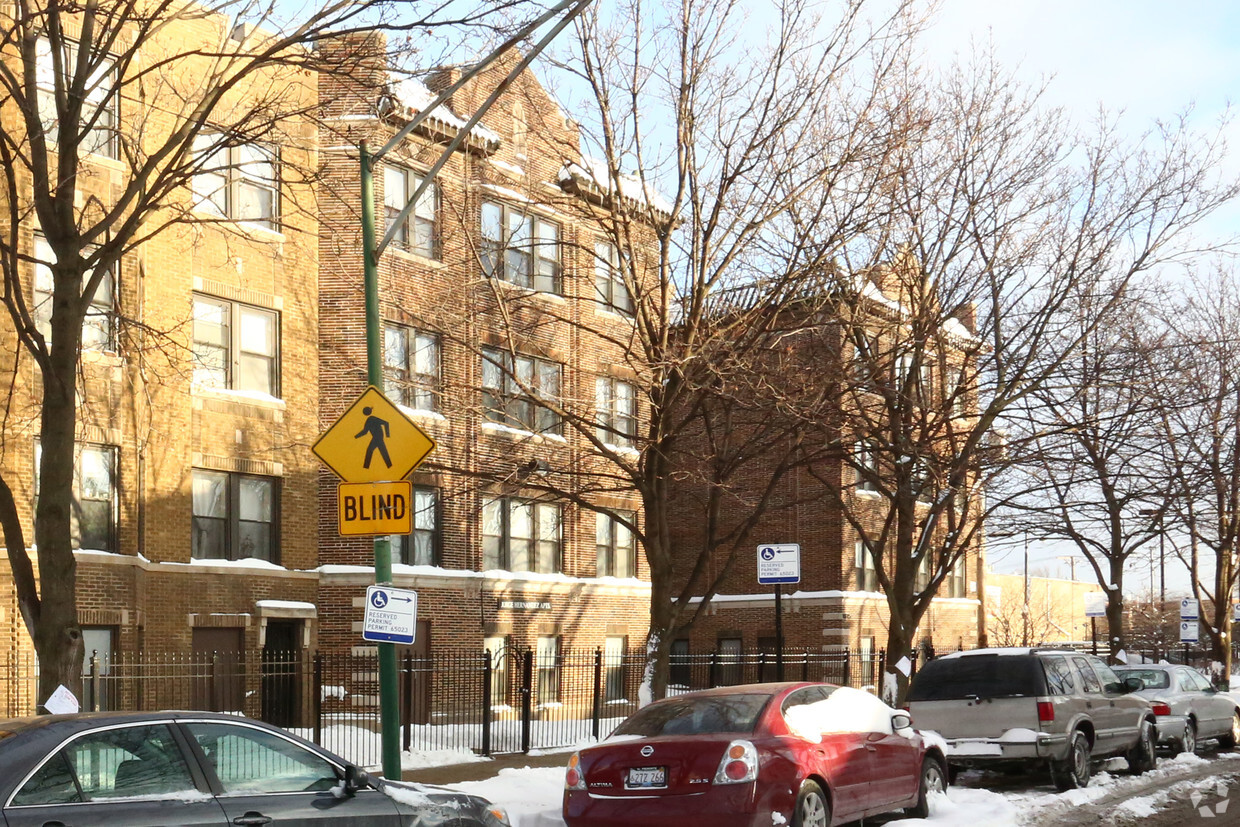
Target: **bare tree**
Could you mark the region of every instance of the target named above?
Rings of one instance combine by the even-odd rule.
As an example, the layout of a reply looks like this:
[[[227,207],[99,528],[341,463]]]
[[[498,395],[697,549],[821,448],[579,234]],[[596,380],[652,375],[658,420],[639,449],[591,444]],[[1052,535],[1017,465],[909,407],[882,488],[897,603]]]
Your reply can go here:
[[[274,7],[253,3],[157,3],[15,3],[0,13],[0,167],[3,171],[6,226],[0,240],[4,304],[18,348],[12,363],[8,415],[28,399],[41,449],[37,472],[39,491],[33,525],[38,577],[9,474],[0,477],[0,518],[23,617],[40,660],[39,700],[46,699],[60,683],[79,691],[82,642],[77,618],[76,571],[71,537],[75,438],[80,418],[82,376],[81,343],[99,321],[100,303],[118,266],[152,238],[179,225],[213,222],[192,207],[220,197],[220,193],[191,193],[195,181],[227,177],[229,152],[251,144],[299,145],[304,137],[293,132],[317,108],[310,73],[351,71],[348,56],[334,52],[331,64],[321,62],[314,43],[324,35],[344,36],[378,30],[428,33],[436,27],[482,26],[520,8],[516,3],[424,5],[374,0],[306,7],[292,19],[281,19]],[[120,306],[122,349],[129,355],[169,343]],[[278,184],[287,187],[311,181],[317,170],[285,161]],[[36,267],[50,274],[46,303],[33,306],[27,286]],[[33,362],[38,381],[18,387],[23,359]],[[47,249],[34,249],[29,235],[36,226]],[[314,211],[308,202],[286,204],[284,210]]]
[[[1201,602],[1205,629],[1213,658],[1231,674],[1231,604],[1238,580],[1237,554],[1240,547],[1240,363],[1236,348],[1240,338],[1240,294],[1231,271],[1221,269],[1209,276],[1194,278],[1185,300],[1170,306],[1163,322],[1170,331],[1163,367],[1159,421],[1163,443],[1160,459],[1173,496],[1167,522],[1180,528],[1187,537],[1188,549],[1175,552],[1189,570],[1192,596]]]

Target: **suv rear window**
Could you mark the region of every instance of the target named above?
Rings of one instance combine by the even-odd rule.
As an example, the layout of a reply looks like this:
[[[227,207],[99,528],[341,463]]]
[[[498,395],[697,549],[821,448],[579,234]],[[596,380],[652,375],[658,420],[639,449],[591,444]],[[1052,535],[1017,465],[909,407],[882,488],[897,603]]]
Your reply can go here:
[[[1024,655],[995,655],[987,654],[947,658],[930,661],[917,672],[908,695],[908,701],[956,700],[970,697],[987,698],[1034,696],[1045,694],[1044,678],[1036,657]]]
[[[657,736],[708,733],[748,733],[754,730],[759,716],[770,699],[770,694],[735,694],[677,698],[664,700],[646,707],[627,719],[614,731],[612,735],[635,735],[649,737]]]

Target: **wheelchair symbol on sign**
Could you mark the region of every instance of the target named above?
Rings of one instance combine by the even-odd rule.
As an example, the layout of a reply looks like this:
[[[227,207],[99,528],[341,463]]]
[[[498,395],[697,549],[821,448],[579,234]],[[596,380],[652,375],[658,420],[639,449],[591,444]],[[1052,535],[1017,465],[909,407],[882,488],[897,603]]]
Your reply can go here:
[[[388,602],[388,597],[386,593],[382,591],[375,591],[371,597],[371,603],[375,608],[380,609],[385,608]]]
[[[770,548],[764,548],[761,553],[763,560],[770,561],[774,559],[775,555],[774,549]]]

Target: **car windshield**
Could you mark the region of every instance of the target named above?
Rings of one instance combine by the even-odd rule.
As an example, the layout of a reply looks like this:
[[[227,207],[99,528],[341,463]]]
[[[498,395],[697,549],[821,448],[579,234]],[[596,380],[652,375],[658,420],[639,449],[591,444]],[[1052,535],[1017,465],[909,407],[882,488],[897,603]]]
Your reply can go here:
[[[1170,675],[1164,670],[1115,669],[1115,673],[1121,681],[1131,677],[1135,677],[1141,679],[1146,689],[1167,689],[1170,685]]]
[[[926,701],[962,699],[971,697],[986,698],[1037,696],[1045,693],[1045,683],[1036,658],[1031,656],[985,654],[938,659],[926,663],[915,675],[908,696],[908,701]]]
[[[631,716],[615,730],[614,735],[635,735],[644,737],[714,733],[748,733],[754,731],[758,718],[771,696],[762,694],[731,694],[672,698],[650,705]]]

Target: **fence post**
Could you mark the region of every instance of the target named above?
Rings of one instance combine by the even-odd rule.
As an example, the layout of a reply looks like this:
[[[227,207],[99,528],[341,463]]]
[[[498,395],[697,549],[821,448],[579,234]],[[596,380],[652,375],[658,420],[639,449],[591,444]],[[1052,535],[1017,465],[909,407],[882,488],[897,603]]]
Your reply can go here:
[[[710,652],[708,675],[708,688],[713,688],[717,686],[717,650]]]
[[[766,681],[767,677],[766,671],[767,651],[759,651],[758,666],[758,673],[756,682]],[[777,675],[777,680],[779,680],[781,676]]]
[[[101,680],[98,654],[97,650],[92,650],[90,662],[91,707],[92,711],[98,712],[101,708],[100,699],[100,686]]]
[[[313,658],[312,697],[311,696],[313,719],[313,742],[322,745],[322,711],[323,699],[322,695],[323,679],[323,655],[316,652]]]
[[[886,681],[885,677],[887,669],[885,647],[879,649],[878,660],[878,672],[876,678],[876,688],[878,696],[881,698]]]
[[[809,649],[802,650],[802,670],[801,681],[809,681]]]
[[[597,647],[594,652],[593,677],[592,731],[592,736],[596,742],[600,735],[601,698],[602,690],[602,651]]]
[[[400,718],[404,723],[402,744],[405,751],[411,751],[411,743],[413,708],[413,659],[411,653],[406,652],[404,659],[402,703]]]
[[[522,695],[521,748],[522,754],[528,754],[530,750],[533,684],[533,650],[526,650],[523,654],[521,695]]]
[[[210,711],[220,711],[218,702],[217,693],[219,654],[216,650],[212,652],[211,673],[209,699],[210,707]]]
[[[848,686],[852,686],[852,654],[849,646],[845,646],[844,651],[844,674],[843,685]]]
[[[489,757],[491,753],[491,708],[493,704],[492,689],[493,664],[491,651],[487,649],[484,653],[484,661],[482,695],[482,754]]]

